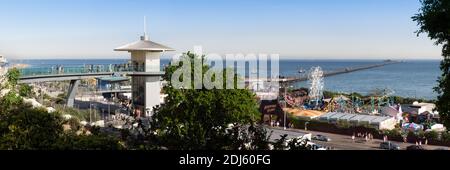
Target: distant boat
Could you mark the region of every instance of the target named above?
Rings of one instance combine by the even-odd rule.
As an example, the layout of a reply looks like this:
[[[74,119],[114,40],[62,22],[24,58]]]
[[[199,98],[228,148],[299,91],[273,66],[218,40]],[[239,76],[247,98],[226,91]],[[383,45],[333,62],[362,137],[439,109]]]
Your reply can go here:
[[[302,73],[300,74],[305,73],[307,73],[305,72],[307,71],[302,68],[301,67],[298,71],[298,73]]]
[[[388,59],[386,60],[383,61],[385,62],[392,62],[394,60]]]

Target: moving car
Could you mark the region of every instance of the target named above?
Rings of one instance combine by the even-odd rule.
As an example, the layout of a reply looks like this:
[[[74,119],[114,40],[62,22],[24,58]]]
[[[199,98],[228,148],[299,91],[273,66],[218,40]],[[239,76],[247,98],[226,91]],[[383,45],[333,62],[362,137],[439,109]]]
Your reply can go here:
[[[391,150],[400,150],[400,146],[394,143],[390,142],[382,142],[380,145],[380,149]]]
[[[328,142],[332,140],[331,139],[323,135],[317,135],[313,137],[313,140],[322,141]]]
[[[419,145],[412,145],[410,146],[409,146],[405,149],[408,150],[427,150],[425,148]]]

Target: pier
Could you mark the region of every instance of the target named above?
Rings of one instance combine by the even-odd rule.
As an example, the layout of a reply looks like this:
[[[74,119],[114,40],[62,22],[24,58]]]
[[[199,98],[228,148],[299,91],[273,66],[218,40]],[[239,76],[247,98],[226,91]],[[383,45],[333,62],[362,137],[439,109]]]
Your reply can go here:
[[[349,67],[344,68],[335,70],[334,71],[324,72],[324,77],[328,77],[337,75],[349,73],[359,71],[376,68],[394,64],[401,63],[401,61],[385,61],[385,62],[377,64],[367,65],[363,66]],[[295,77],[289,77],[283,78],[279,80],[280,82],[289,84],[298,82],[307,81],[308,79],[308,75],[301,75],[303,76]]]

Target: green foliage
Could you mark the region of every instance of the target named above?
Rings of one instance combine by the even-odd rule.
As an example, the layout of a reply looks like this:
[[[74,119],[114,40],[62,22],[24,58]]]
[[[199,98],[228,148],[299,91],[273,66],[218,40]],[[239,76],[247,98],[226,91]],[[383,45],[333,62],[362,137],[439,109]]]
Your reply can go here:
[[[417,137],[422,139],[425,138],[425,132],[422,130],[421,130],[415,133],[416,138]]]
[[[63,132],[62,125],[62,121],[60,116],[56,114],[49,113],[45,110],[41,109],[34,109],[29,106],[17,108],[11,111],[7,116],[3,117],[2,122],[0,126],[0,132],[1,136],[0,141],[0,149],[16,149],[20,150],[27,149],[25,150],[44,149],[49,149],[53,148],[54,144],[58,139],[60,134]]]
[[[351,124],[347,121],[342,120],[338,120],[337,123],[337,127],[342,128],[350,128],[351,126]]]
[[[27,84],[20,84],[19,87],[19,95],[23,97],[27,97],[29,98],[34,96],[33,94],[32,87]]]
[[[58,139],[56,144],[55,144],[53,149],[62,150],[121,150],[125,149],[118,139],[114,137],[110,136],[106,134],[86,135],[77,135],[73,133],[67,133]]]
[[[448,132],[443,132],[441,135],[441,140],[445,142],[450,142],[450,132],[446,131]]]
[[[6,76],[8,83],[9,87],[15,87],[18,83],[20,75],[20,71],[16,68],[11,68],[11,70],[10,68],[6,74]]]
[[[53,150],[57,149],[82,150],[95,150],[99,149],[106,150],[114,150],[123,148],[118,139],[114,137],[103,134],[97,132],[93,132],[94,135],[84,136],[86,135],[76,135],[75,131],[80,129],[79,118],[86,118],[86,113],[77,110],[65,109],[62,113],[68,113],[76,117],[66,121],[63,120],[59,112],[49,113],[44,109],[40,109],[32,108],[31,105],[23,103],[22,97],[30,97],[32,90],[30,86],[26,85],[17,85],[20,72],[16,69],[10,69],[7,74],[5,84],[10,91],[0,98],[0,150]],[[65,133],[62,126],[65,122],[71,126],[72,131]]]
[[[227,128],[231,123],[237,126],[242,125],[252,124],[258,120],[259,114],[254,94],[245,89],[213,89],[209,90],[205,88],[197,89],[190,88],[178,89],[174,88],[171,81],[173,73],[183,65],[171,65],[166,68],[164,78],[168,83],[164,88],[165,93],[168,95],[165,100],[165,105],[155,108],[155,113],[153,117],[152,130],[159,132],[160,144],[171,149],[180,149],[184,150],[197,149],[228,149],[233,147],[228,141],[230,133],[227,132]],[[203,56],[200,57],[188,52],[182,56],[182,59],[190,60],[192,65],[192,82],[191,86],[194,87],[194,71],[203,68],[201,72],[204,76],[206,71],[210,69],[206,64],[198,68],[194,67],[194,63],[205,61]],[[254,133],[259,133],[259,131],[254,131]],[[224,80],[226,80],[225,73]]]
[[[0,113],[1,113],[0,115],[3,115],[10,112],[11,110],[15,109],[21,105],[23,104],[23,99],[18,95],[15,92],[11,91],[0,98],[0,107],[1,105]]]
[[[428,131],[430,132],[426,132],[424,135],[425,138],[429,139],[438,140],[439,136],[439,133],[435,131]]]
[[[412,17],[413,20],[417,22],[420,28],[417,32],[418,35],[422,33],[427,33],[429,38],[436,41],[435,42],[436,45],[443,45],[442,53],[443,59],[441,62],[441,66],[442,74],[438,81],[439,85],[434,90],[438,93],[438,99],[436,103],[437,109],[444,124],[448,128],[450,128],[450,61],[450,45],[449,47],[450,39],[450,1],[446,0],[422,0],[422,6],[419,13]]]
[[[56,110],[63,115],[70,115],[74,117],[80,121],[89,121],[92,117],[92,121],[97,121],[93,119],[96,118],[101,118],[101,116],[99,112],[92,109],[91,111],[87,110],[82,110],[74,108],[57,106],[59,107],[56,107]]]
[[[81,127],[80,120],[77,118],[71,118],[65,122],[70,126],[71,130],[76,131],[80,129]]]

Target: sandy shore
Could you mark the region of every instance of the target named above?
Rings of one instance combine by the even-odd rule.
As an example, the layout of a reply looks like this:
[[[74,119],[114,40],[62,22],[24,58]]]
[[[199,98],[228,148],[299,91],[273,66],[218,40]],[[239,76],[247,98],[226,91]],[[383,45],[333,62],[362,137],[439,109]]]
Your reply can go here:
[[[17,68],[21,69],[22,68],[26,68],[30,66],[29,64],[14,64],[9,67],[13,68]]]

